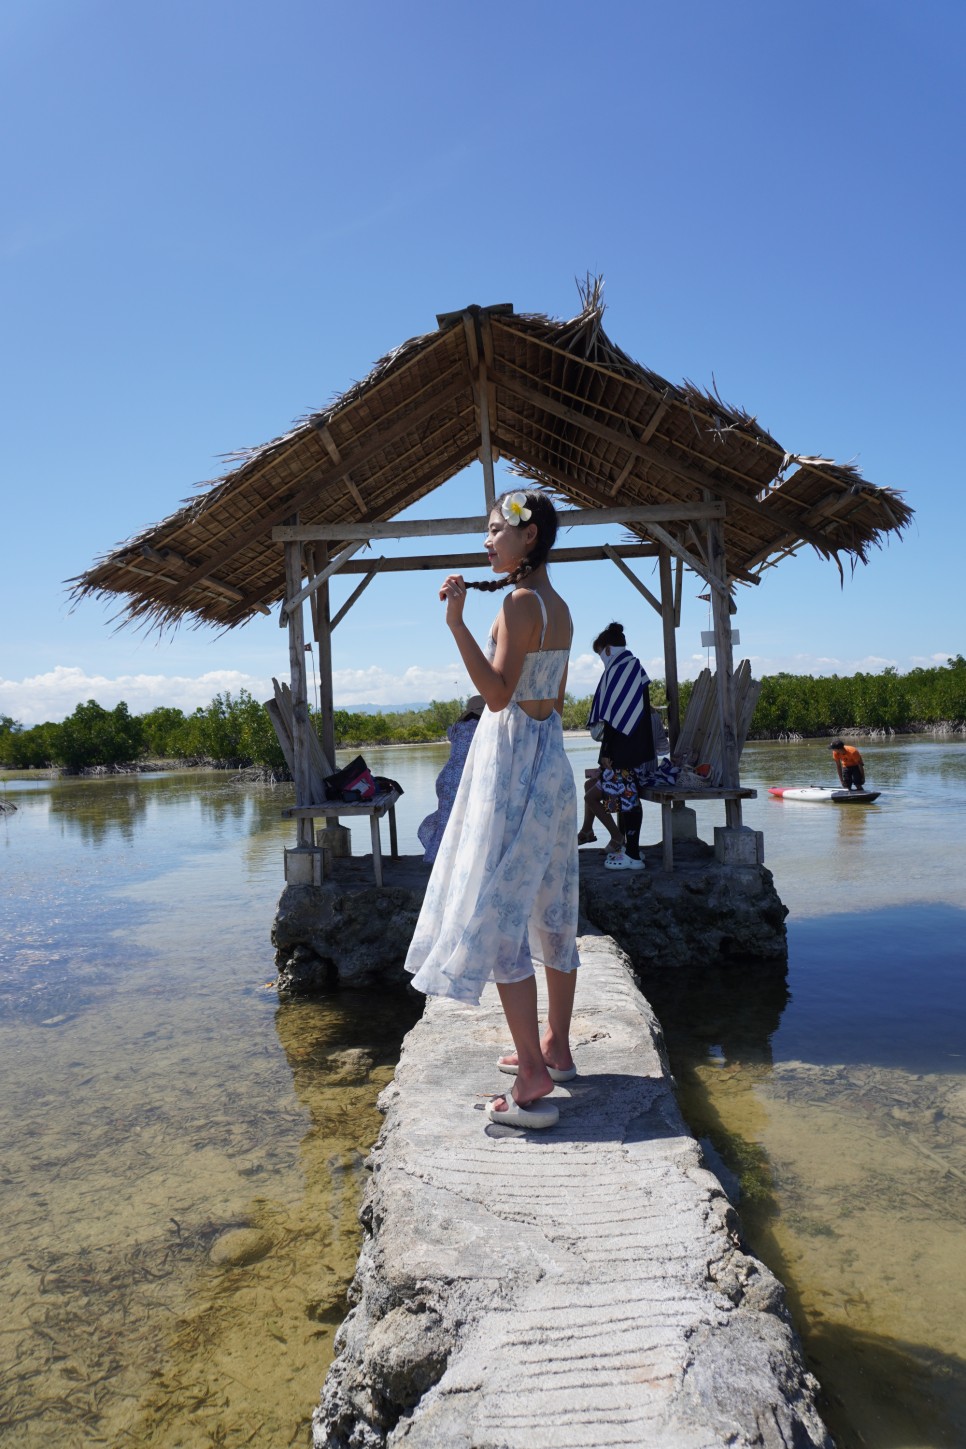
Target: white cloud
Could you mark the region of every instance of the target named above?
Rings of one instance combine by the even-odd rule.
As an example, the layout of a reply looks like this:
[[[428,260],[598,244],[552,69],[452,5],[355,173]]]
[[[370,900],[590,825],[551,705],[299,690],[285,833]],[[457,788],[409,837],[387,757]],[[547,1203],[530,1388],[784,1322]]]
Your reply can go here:
[[[79,667],[58,666],[49,672],[17,681],[0,679],[0,712],[11,716],[27,726],[48,721],[59,721],[72,712],[78,704],[92,698],[107,709],[124,700],[133,714],[141,714],[161,705],[178,707],[187,712],[208,704],[216,694],[228,691],[234,694],[245,688],[258,698],[269,698],[272,681],[235,670],[213,670],[196,677],[155,674],[122,675],[114,678],[88,673]]]
[[[89,673],[79,666],[62,666],[18,681],[0,678],[0,714],[8,714],[25,726],[64,719],[80,703],[92,698],[108,709],[124,699],[133,714],[141,714],[161,705],[175,706],[187,712],[208,704],[217,693],[247,691],[262,701],[272,695],[271,678],[231,669],[213,670],[192,676],[141,673],[113,676]],[[457,660],[440,666],[412,665],[395,670],[378,665],[334,670],[335,706],[349,708],[361,704],[391,705],[450,699],[475,692],[461,662]],[[876,673],[889,666],[904,671],[916,667],[944,666],[951,653],[940,651],[903,660],[873,656],[839,658],[799,653],[780,656],[750,656],[755,678],[782,672],[814,675]],[[592,693],[603,669],[598,657],[589,651],[572,656],[568,679],[568,691],[579,697]],[[678,668],[680,680],[694,679],[707,664],[707,650],[680,656]],[[652,679],[663,679],[665,670],[662,656],[641,660]],[[314,677],[310,666],[309,686],[312,691]]]
[[[334,669],[333,674],[333,688],[336,707],[350,707],[356,704],[368,703],[379,704],[410,703],[434,699],[447,700],[475,692],[464,667],[459,661],[436,668],[413,665],[397,673],[377,665],[354,669]]]
[[[909,662],[909,668],[928,668],[945,667],[949,658],[954,658],[959,651],[950,649],[925,656],[912,656]]]

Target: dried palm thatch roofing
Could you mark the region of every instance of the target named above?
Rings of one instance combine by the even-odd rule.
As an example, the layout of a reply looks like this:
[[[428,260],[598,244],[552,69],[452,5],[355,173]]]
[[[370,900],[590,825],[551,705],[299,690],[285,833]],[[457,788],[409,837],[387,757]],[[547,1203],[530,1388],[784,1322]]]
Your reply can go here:
[[[283,550],[270,531],[296,514],[303,525],[387,521],[456,474],[480,454],[482,427],[488,422],[491,442],[517,473],[584,508],[702,502],[708,493],[725,503],[724,542],[729,574],[747,580],[807,543],[829,558],[867,561],[871,546],[907,527],[913,513],[896,491],[867,483],[854,466],[789,454],[747,414],[687,382],[678,387],[630,359],[603,333],[600,283],[590,282],[583,291],[583,310],[568,322],[515,312],[510,304],[440,315],[437,330],[401,345],[339,399],[272,442],[231,460],[236,466],[170,517],[115,549],[72,583],[74,596],[122,596],[121,621],[164,627],[186,619],[233,628],[285,597]],[[679,543],[694,551],[701,545],[687,522],[662,525]],[[646,540],[648,526],[634,524],[629,531]]]

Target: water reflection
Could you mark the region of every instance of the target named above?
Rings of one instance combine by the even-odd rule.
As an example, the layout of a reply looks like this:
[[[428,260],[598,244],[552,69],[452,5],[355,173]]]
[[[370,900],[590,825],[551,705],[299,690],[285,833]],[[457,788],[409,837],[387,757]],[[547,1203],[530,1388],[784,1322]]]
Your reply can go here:
[[[668,972],[640,966],[638,971],[643,991],[653,1006],[664,1031],[672,1057],[685,1056],[702,1059],[712,1050],[722,1062],[766,1064],[772,1062],[772,1042],[789,999],[786,967],[782,964],[753,961],[714,961]]]
[[[76,788],[54,791],[50,794],[49,809],[51,821],[59,826],[62,839],[76,834],[82,844],[98,848],[115,834],[128,843],[133,842],[136,830],[146,819],[149,799],[135,776],[128,784],[109,783],[106,800],[91,789],[92,782],[85,782]]]

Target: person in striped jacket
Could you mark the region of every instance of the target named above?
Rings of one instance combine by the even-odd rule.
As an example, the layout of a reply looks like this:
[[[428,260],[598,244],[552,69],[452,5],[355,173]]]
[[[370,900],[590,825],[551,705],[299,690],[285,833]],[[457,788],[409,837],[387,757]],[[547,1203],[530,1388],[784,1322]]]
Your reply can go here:
[[[601,657],[605,669],[596,691],[587,723],[593,737],[601,743],[599,779],[589,784],[585,797],[585,816],[577,842],[584,845],[594,839],[593,819],[605,824],[611,836],[611,848],[604,861],[605,869],[639,871],[645,868],[640,852],[640,833],[643,815],[639,792],[642,775],[656,766],[649,693],[649,678],[637,657],[628,649],[622,624],[613,621],[595,640],[593,648]],[[620,828],[613,824],[612,813],[618,814]]]

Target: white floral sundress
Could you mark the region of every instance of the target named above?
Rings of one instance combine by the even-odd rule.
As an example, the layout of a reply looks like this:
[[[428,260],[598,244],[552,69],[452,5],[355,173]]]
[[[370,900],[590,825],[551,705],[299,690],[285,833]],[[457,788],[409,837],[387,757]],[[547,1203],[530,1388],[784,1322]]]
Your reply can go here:
[[[577,804],[573,773],[565,752],[560,714],[554,709],[546,720],[535,720],[519,707],[519,701],[557,700],[570,649],[543,650],[547,619],[544,603],[534,591],[544,617],[539,649],[528,653],[511,703],[500,712],[485,710],[472,742],[406,960],[415,987],[425,993],[478,1003],[486,982],[515,983],[534,974],[534,961],[566,973],[579,965],[576,941],[578,905]],[[496,644],[491,632],[486,653],[492,659]]]

